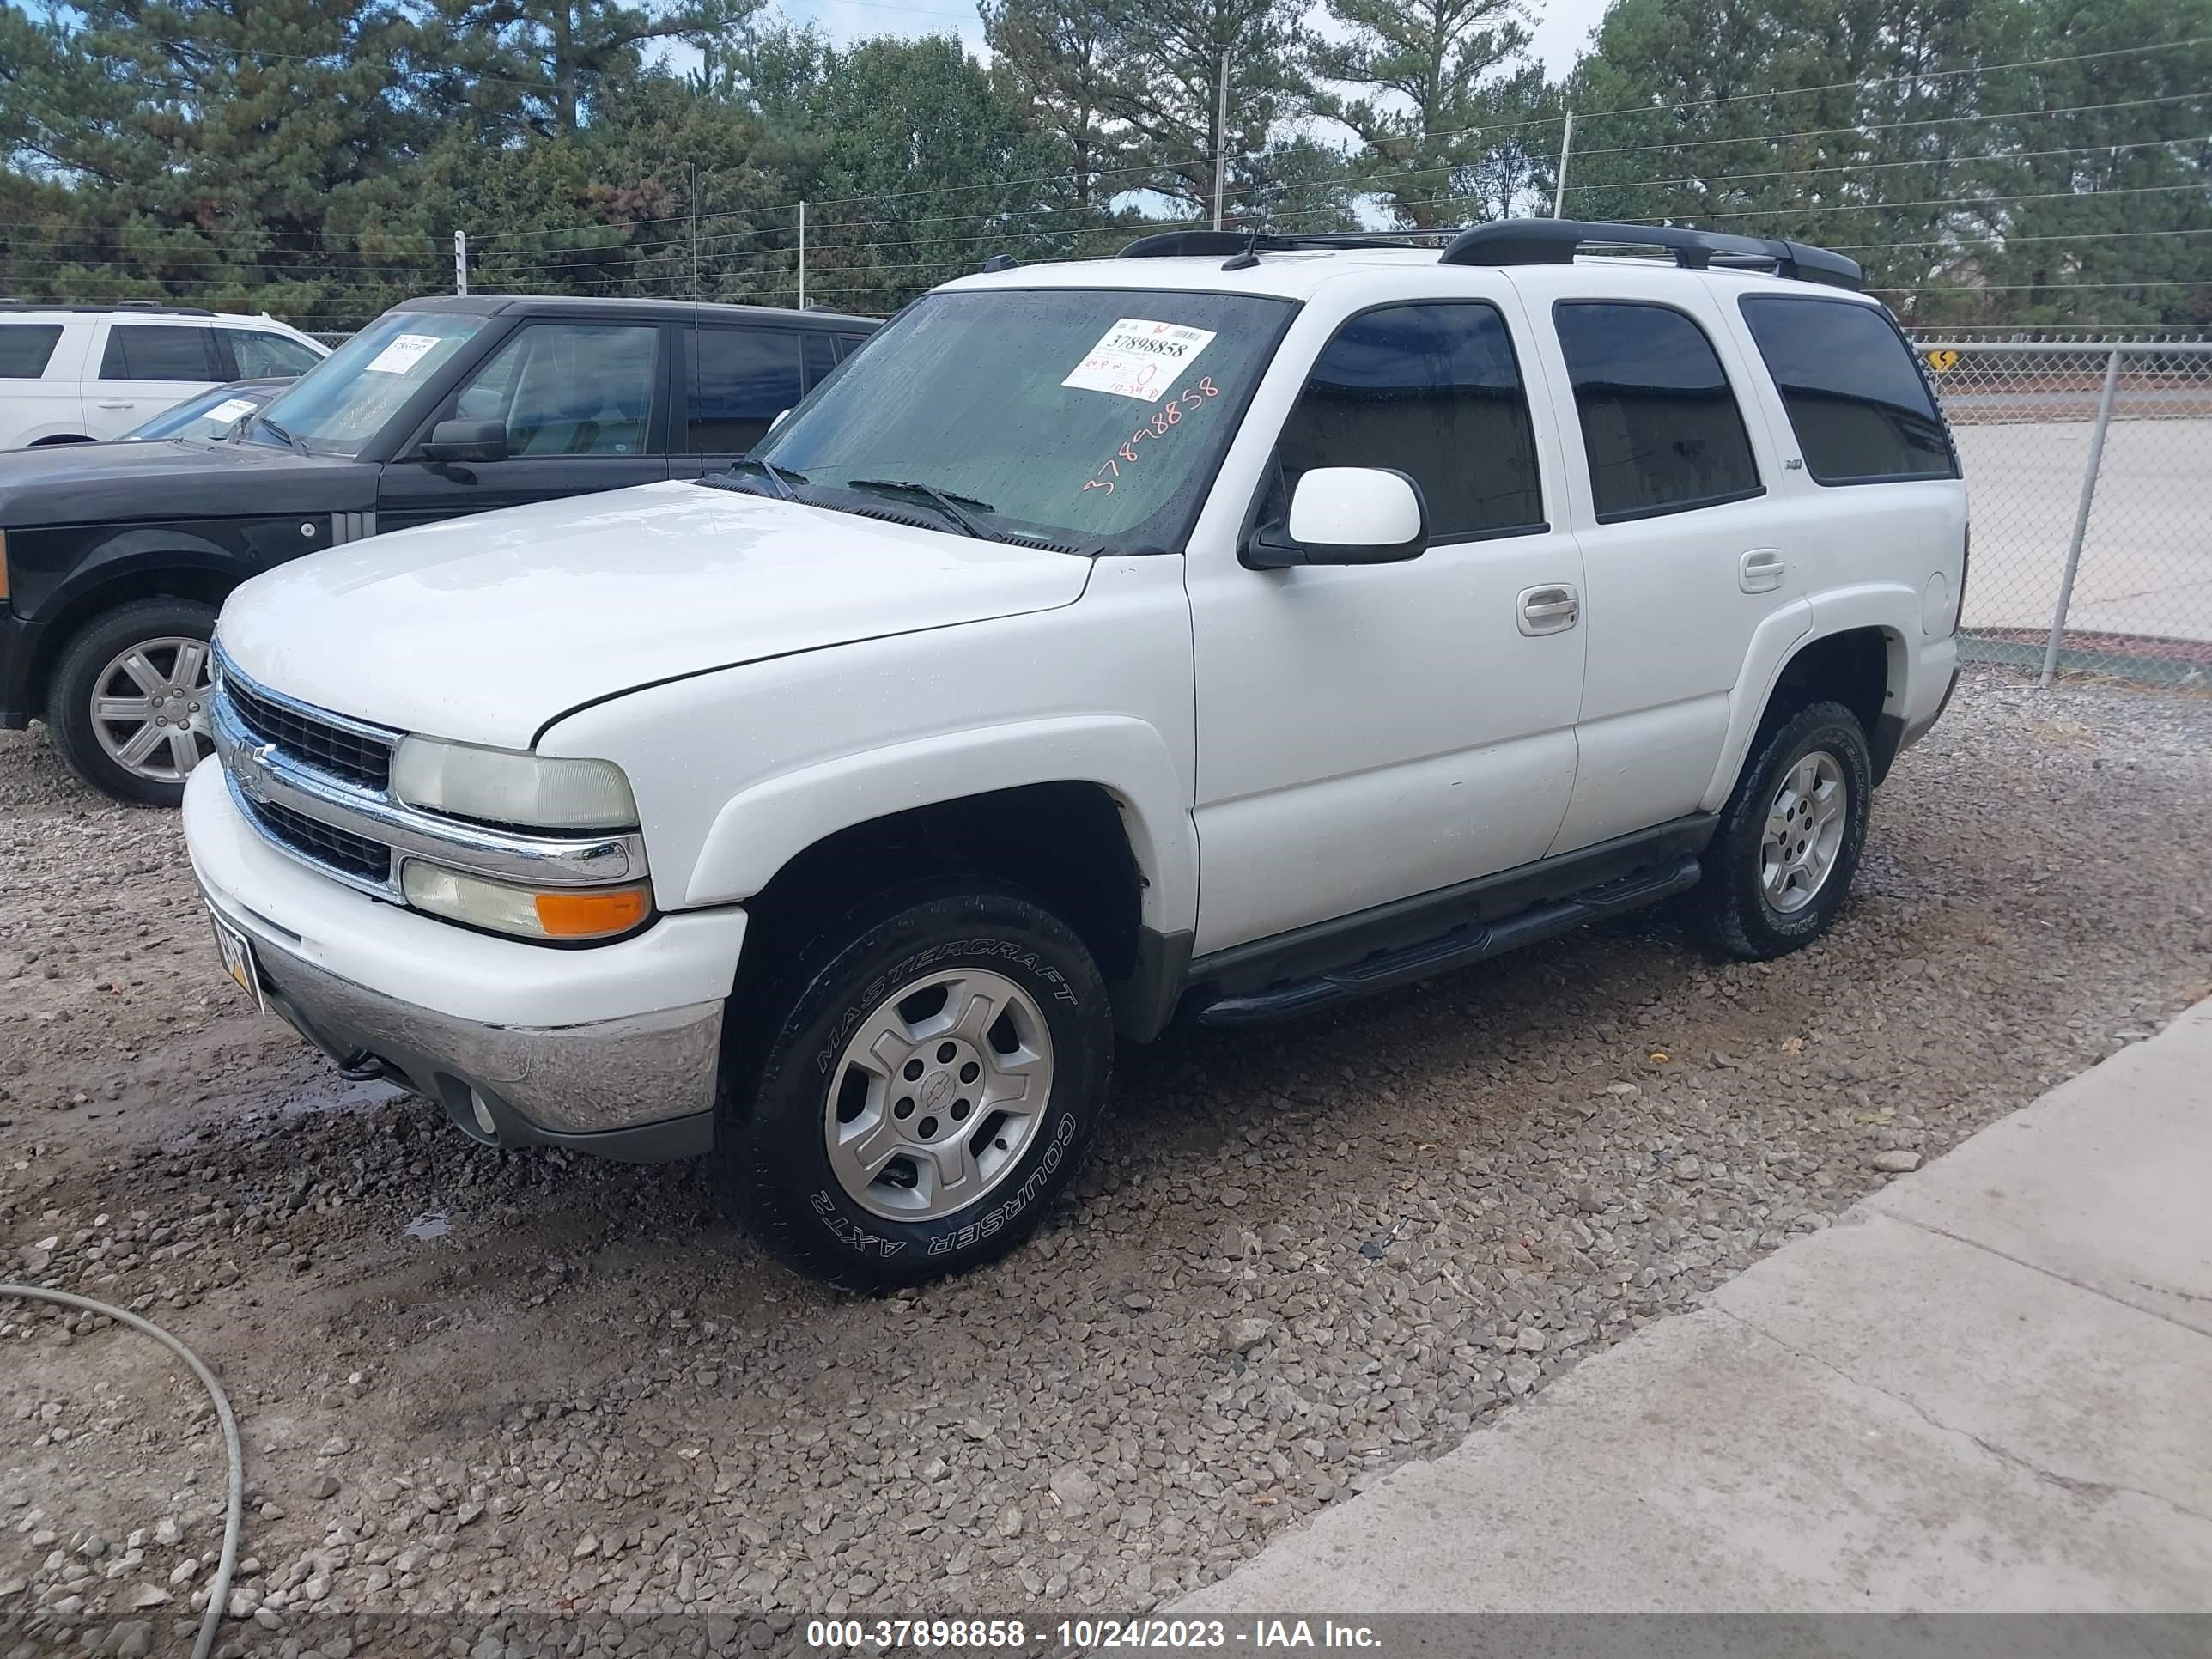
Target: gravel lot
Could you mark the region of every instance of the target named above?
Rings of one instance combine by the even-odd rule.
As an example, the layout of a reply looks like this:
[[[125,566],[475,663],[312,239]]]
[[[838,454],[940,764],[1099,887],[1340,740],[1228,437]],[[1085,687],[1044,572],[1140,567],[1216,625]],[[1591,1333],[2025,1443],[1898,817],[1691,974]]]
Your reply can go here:
[[[833,1295],[793,1278],[715,1216],[696,1174],[481,1150],[383,1085],[348,1086],[239,1000],[215,964],[170,817],[95,804],[33,737],[0,734],[0,1272],[143,1308],[219,1363],[245,1425],[252,1504],[234,1629],[275,1642],[319,1611],[1133,1613],[1220,1575],[1277,1532],[1406,1458],[1455,1443],[1589,1354],[1696,1300],[1756,1257],[2212,991],[2212,700],[2084,685],[2044,694],[1993,670],[1970,675],[1936,734],[1905,758],[1880,799],[1859,896],[1831,939],[1778,965],[1715,967],[1661,919],[1587,933],[1333,1018],[1252,1035],[1185,1034],[1124,1058],[1116,1112],[1073,1201],[1030,1247],[981,1274],[884,1299]],[[221,1446],[191,1380],[143,1339],[17,1302],[0,1306],[0,1644],[35,1609],[151,1619],[167,1642],[220,1539]]]

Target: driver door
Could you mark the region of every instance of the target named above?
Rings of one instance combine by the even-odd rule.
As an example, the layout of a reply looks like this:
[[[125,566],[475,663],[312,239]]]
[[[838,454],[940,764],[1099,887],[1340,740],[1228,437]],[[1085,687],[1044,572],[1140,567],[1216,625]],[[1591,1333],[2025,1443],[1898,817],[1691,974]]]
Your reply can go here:
[[[1421,556],[1401,563],[1255,570],[1226,561],[1189,568],[1199,710],[1197,826],[1204,864],[1196,949],[1202,954],[1358,912],[1538,860],[1556,835],[1573,792],[1585,632],[1561,595],[1579,595],[1582,559],[1564,519],[1557,428],[1541,383],[1525,385],[1519,364],[1534,361],[1498,303],[1473,300],[1392,304],[1354,315],[1322,349],[1280,435],[1260,522],[1280,518],[1300,475],[1321,466],[1382,467],[1407,473],[1423,489],[1431,540]]]
[[[654,324],[547,320],[532,321],[516,331],[435,412],[405,453],[384,467],[378,489],[377,528],[381,532],[495,508],[661,481],[670,477],[667,441],[669,331]],[[441,463],[422,458],[419,447],[439,420],[499,420],[507,430],[507,458],[492,462]]]

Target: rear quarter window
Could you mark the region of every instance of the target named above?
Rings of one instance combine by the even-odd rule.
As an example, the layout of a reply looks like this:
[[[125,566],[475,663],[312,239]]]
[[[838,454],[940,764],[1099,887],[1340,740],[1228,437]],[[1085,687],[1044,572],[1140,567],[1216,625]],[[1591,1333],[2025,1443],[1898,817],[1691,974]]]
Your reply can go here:
[[[43,375],[63,332],[61,325],[37,324],[0,324],[0,379],[35,380]]]
[[[1889,319],[1873,307],[1821,299],[1756,295],[1741,299],[1741,313],[1782,398],[1808,474],[1820,485],[1838,486],[1959,477],[1957,460],[1942,420],[1906,343]]]

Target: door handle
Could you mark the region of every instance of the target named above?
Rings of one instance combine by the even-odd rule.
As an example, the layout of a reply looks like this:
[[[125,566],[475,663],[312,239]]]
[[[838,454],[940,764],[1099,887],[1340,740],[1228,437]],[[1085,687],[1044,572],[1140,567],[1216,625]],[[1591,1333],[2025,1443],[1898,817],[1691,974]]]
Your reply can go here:
[[[1782,586],[1787,568],[1786,562],[1779,550],[1757,549],[1744,552],[1740,560],[1739,586],[1746,594],[1769,592]]]
[[[134,401],[102,401],[96,405],[102,410],[116,410],[134,409],[136,405]]]
[[[1517,629],[1523,635],[1537,636],[1565,631],[1575,626],[1579,617],[1579,599],[1577,588],[1571,584],[1547,584],[1522,590],[1518,596]]]

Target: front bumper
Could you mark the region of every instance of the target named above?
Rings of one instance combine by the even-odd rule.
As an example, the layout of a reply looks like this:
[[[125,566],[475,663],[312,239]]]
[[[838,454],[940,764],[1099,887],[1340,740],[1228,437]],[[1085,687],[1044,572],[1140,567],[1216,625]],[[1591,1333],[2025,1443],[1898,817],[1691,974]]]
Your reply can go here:
[[[0,730],[23,730],[33,713],[30,676],[36,632],[35,627],[16,614],[0,600]]]
[[[724,1010],[744,933],[744,913],[732,910],[665,917],[642,935],[611,945],[567,951],[479,934],[368,896],[315,874],[270,848],[237,811],[216,763],[198,768],[185,792],[184,827],[195,874],[210,908],[252,944],[261,993],[270,1008],[354,1075],[385,1075],[441,1105],[457,1126],[479,1140],[502,1146],[551,1144],[640,1162],[690,1156],[711,1146]]]

